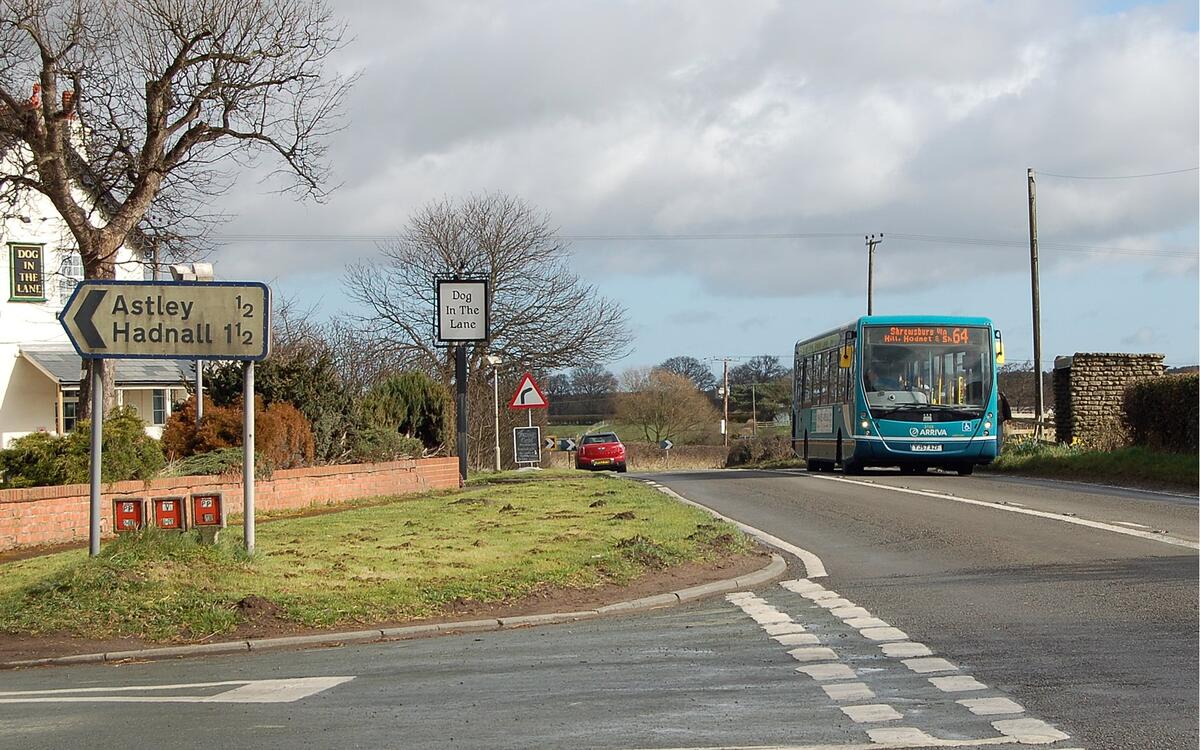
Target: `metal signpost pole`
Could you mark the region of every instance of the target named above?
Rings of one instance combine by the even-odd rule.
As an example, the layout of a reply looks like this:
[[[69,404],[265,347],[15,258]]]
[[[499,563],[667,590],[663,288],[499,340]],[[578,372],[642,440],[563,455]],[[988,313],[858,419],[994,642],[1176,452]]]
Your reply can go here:
[[[244,540],[247,554],[253,555],[255,547],[255,462],[254,439],[255,418],[254,387],[254,361],[247,361],[245,365],[244,378],[243,406],[244,412],[243,437],[244,456],[243,467],[244,505]]]
[[[100,554],[101,531],[100,527],[101,511],[101,498],[100,494],[102,459],[102,435],[104,415],[104,394],[100,360],[90,359],[91,377],[91,398],[92,404],[91,431],[89,538],[89,556],[94,557]]]
[[[195,360],[195,364],[196,372],[195,377],[196,399],[196,411],[195,422],[198,429],[200,427],[203,414],[203,379],[202,360]]]
[[[460,478],[464,486],[467,480],[468,466],[468,438],[467,401],[467,365],[466,348],[465,344],[459,344],[456,348],[455,378],[456,382],[456,396],[457,448]]]
[[[493,366],[494,414],[494,431],[495,471],[500,472],[501,466],[499,432],[498,379],[498,366]]]

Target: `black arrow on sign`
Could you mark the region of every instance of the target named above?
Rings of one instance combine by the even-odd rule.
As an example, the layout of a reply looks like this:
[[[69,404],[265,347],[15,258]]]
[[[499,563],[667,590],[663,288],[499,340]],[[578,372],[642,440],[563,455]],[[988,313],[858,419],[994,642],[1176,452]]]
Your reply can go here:
[[[107,349],[105,341],[94,324],[92,319],[108,290],[95,289],[89,291],[74,316],[73,321],[81,333],[88,347],[94,349]]]

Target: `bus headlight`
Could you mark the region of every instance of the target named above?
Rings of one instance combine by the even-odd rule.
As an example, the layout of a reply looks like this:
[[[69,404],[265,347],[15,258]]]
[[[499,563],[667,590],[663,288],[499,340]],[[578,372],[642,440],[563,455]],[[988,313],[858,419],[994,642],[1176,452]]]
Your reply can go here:
[[[869,430],[870,423],[868,421],[864,420],[859,424],[864,432],[870,431]]]
[[[868,416],[866,412],[861,412],[859,416],[860,420],[866,420]]]
[[[990,435],[990,431],[987,429],[986,428],[983,432],[984,437],[985,436],[989,436]]]
[[[984,425],[985,431],[985,435],[989,433],[986,432],[991,429],[992,425],[993,424],[989,421],[985,421],[983,427]]]

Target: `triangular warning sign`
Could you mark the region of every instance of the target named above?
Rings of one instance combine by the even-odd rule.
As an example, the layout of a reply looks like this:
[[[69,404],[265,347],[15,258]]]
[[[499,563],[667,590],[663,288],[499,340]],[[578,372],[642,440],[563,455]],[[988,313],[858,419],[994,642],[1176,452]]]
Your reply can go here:
[[[525,409],[548,408],[548,401],[533,378],[531,374],[525,372],[509,405],[510,409]]]

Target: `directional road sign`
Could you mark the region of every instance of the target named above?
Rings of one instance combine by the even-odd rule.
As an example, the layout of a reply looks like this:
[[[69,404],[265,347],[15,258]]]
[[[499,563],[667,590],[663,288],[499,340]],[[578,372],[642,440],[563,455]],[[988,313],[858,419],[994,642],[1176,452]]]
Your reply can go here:
[[[509,405],[510,409],[525,409],[548,408],[548,401],[538,386],[530,373],[525,372]]]
[[[568,452],[576,451],[577,445],[574,439],[570,438],[565,438],[558,441],[558,450]]]
[[[270,345],[270,290],[265,284],[257,282],[156,282],[101,280],[86,280],[79,283],[58,318],[82,358],[127,358],[261,360],[268,356]]]
[[[664,450],[669,451],[674,445],[672,441],[668,440],[663,440],[659,442],[659,447]]]
[[[558,443],[558,439],[552,435],[548,435],[543,440],[542,445],[543,449],[552,451],[557,449]]]

